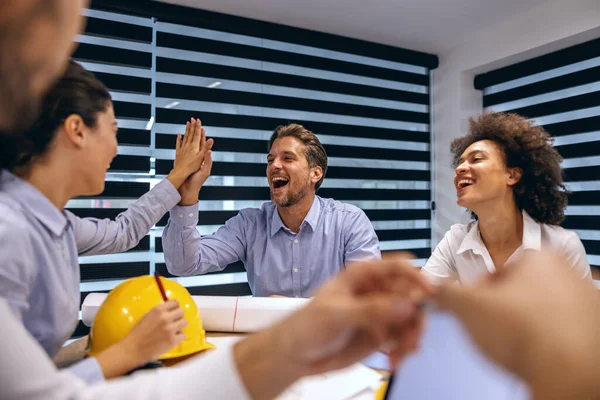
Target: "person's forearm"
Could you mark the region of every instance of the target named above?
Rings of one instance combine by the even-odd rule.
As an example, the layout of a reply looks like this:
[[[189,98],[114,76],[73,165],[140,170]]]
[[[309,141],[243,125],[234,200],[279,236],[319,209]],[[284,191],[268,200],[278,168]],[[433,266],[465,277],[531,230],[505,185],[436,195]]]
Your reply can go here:
[[[88,345],[89,335],[87,335],[73,342],[68,345],[63,346],[59,352],[53,357],[53,361],[55,365],[59,368],[65,368],[81,360],[85,357]]]
[[[532,392],[532,398],[536,400],[576,398],[577,399],[600,399],[600,380],[597,375],[597,362],[600,361],[597,356],[595,362],[588,362],[585,360],[593,361],[588,357],[581,357],[573,356],[569,362],[560,358],[549,360],[553,357],[550,357],[533,372],[526,380],[529,384]],[[592,348],[590,352],[595,352]]]
[[[273,399],[291,385],[304,374],[302,370],[293,364],[287,356],[288,351],[286,349],[289,345],[285,343],[285,337],[277,334],[276,328],[272,328],[250,336],[246,339],[237,343],[233,350],[234,357],[239,374],[248,392],[254,400],[268,400]]]
[[[572,380],[567,376],[558,376],[553,379],[541,376],[535,382],[528,382],[531,392],[531,400],[545,400],[580,399],[600,399],[600,388],[597,382],[598,380],[596,376],[593,376],[589,379],[578,377]],[[586,376],[595,375],[593,370],[581,371],[579,372]]]
[[[583,330],[583,334],[576,332],[577,328],[571,330],[571,335],[560,335],[563,340],[548,340],[548,336],[554,336],[552,332],[538,332],[528,343],[524,349],[516,349],[521,355],[522,365],[511,368],[529,384],[533,399],[553,399],[576,398],[587,399],[600,398],[600,380],[597,376],[596,370],[600,359],[600,352],[595,350],[594,346],[589,346],[590,343],[594,343],[597,330],[593,329],[594,324],[590,322]],[[565,329],[557,326],[553,329]]]
[[[74,228],[79,256],[119,253],[135,247],[139,242],[161,218],[164,214],[177,205],[180,199],[179,193],[169,180],[163,180],[152,189],[133,203],[113,220],[108,219],[80,218],[66,211],[70,222]]]
[[[128,349],[120,342],[110,347],[96,356],[96,358],[103,372],[105,379],[109,379],[125,375],[127,373],[144,364],[146,361],[139,359],[135,352]]]

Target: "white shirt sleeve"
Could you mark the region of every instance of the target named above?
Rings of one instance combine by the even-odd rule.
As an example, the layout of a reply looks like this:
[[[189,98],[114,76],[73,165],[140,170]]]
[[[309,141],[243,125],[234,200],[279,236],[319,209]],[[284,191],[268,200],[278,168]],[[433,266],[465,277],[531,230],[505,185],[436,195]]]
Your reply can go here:
[[[576,233],[571,231],[567,231],[568,235],[563,248],[562,253],[573,270],[578,273],[579,276],[586,280],[592,280],[591,270],[583,244]]]
[[[231,347],[225,347],[191,359],[176,367],[145,371],[131,376],[87,386],[83,381],[66,370],[59,372],[44,351],[14,316],[4,301],[0,299],[0,353],[2,357],[0,369],[0,384],[2,400],[82,400],[111,399],[186,400],[194,398],[211,399],[250,399],[237,371]]]
[[[459,280],[458,273],[454,263],[453,251],[451,247],[452,233],[452,228],[445,235],[434,251],[421,271],[433,284],[438,284],[450,282],[455,282]]]

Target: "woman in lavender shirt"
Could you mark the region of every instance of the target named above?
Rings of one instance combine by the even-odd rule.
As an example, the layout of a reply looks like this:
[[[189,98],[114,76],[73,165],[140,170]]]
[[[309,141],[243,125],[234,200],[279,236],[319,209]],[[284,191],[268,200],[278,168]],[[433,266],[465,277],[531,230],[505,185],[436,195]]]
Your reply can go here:
[[[73,332],[78,321],[80,272],[77,256],[122,252],[134,247],[164,213],[180,202],[178,189],[186,179],[200,169],[205,156],[212,146],[212,140],[207,141],[199,122],[193,119],[188,123],[184,139],[177,136],[176,166],[167,177],[115,219],[80,218],[65,209],[67,202],[76,196],[100,194],[104,189],[105,174],[117,152],[117,126],[110,94],[104,85],[77,63],[71,62],[65,74],[51,89],[44,100],[41,114],[30,131],[12,138],[2,138],[0,165],[0,250],[3,262],[0,271],[0,294],[27,329],[52,358]],[[186,325],[182,311],[177,302],[171,301],[158,306],[143,318],[124,340],[95,357],[86,359],[71,367],[72,372],[87,381],[92,382],[121,375],[156,358],[183,340],[180,330]]]

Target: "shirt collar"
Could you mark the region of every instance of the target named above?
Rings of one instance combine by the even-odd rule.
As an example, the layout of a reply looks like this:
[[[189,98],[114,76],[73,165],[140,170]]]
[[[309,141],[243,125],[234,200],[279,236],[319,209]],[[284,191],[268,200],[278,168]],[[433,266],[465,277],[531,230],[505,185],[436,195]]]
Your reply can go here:
[[[457,254],[461,254],[466,251],[470,250],[476,253],[481,254],[481,250],[483,249],[484,245],[480,235],[479,229],[478,227],[479,221],[475,221],[470,228],[470,229],[463,239],[457,251]]]
[[[31,215],[39,221],[51,232],[56,236],[61,236],[67,225],[68,221],[65,215],[52,204],[47,197],[42,194],[39,190],[29,183],[6,170],[0,170],[0,189],[11,196]]]
[[[523,229],[522,246],[524,249],[541,250],[541,225],[531,218],[528,213],[523,210],[522,212],[523,218]],[[480,254],[485,247],[482,240],[478,226],[478,220],[473,225],[470,230],[464,238],[456,254],[460,254],[468,250],[470,250],[476,253]]]
[[[320,215],[321,208],[321,204],[318,196],[315,196],[313,203],[302,223],[301,228],[306,222],[315,232]],[[288,229],[284,224],[277,210],[276,205],[273,209],[273,214],[271,224],[271,237],[275,235],[280,229]]]

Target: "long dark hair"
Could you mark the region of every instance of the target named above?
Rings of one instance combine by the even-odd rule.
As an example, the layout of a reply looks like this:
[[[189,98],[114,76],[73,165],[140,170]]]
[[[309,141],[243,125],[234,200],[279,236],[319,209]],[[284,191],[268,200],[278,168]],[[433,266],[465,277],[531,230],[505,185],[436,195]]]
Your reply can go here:
[[[57,130],[67,117],[74,114],[79,115],[87,126],[92,128],[96,126],[98,114],[105,111],[111,98],[110,93],[103,83],[96,79],[93,74],[74,61],[70,61],[67,69],[61,79],[55,83],[46,95],[43,101],[41,111],[36,121],[29,130],[19,135],[6,135],[0,136],[0,168],[12,170],[18,167],[26,166],[36,157],[45,153],[53,139]]]

